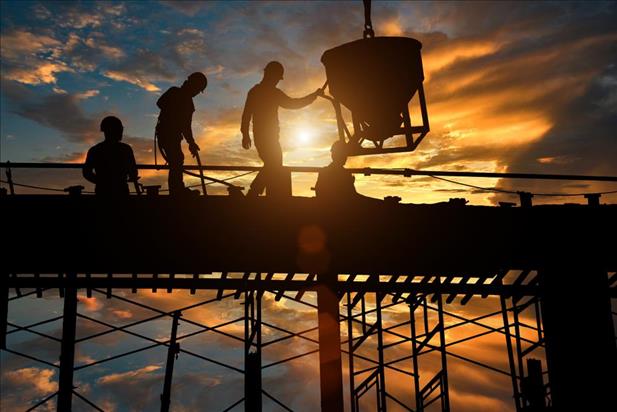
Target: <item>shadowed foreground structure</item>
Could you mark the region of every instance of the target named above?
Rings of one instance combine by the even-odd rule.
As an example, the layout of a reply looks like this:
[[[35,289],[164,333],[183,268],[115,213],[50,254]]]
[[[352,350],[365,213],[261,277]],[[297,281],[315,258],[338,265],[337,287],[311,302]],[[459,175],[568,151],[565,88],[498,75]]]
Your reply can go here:
[[[616,353],[610,303],[615,294],[617,259],[614,242],[605,235],[617,233],[617,205],[564,205],[513,207],[467,206],[460,202],[432,205],[406,205],[367,201],[337,204],[306,198],[285,199],[213,197],[176,200],[166,196],[135,196],[108,202],[92,196],[22,196],[2,197],[4,224],[2,315],[2,345],[6,350],[6,313],[10,288],[35,288],[37,295],[47,288],[61,288],[65,301],[57,410],[71,410],[77,289],[106,290],[109,297],[115,289],[216,289],[220,300],[225,289],[235,291],[233,297],[245,299],[245,396],[235,406],[244,401],[246,410],[261,410],[262,394],[274,399],[261,388],[261,297],[265,291],[275,291],[277,299],[292,298],[301,302],[304,291],[318,292],[319,342],[322,410],[343,411],[343,396],[350,396],[350,410],[359,411],[358,400],[372,387],[377,395],[375,410],[385,410],[390,402],[401,403],[387,392],[384,370],[393,364],[385,361],[383,335],[392,331],[382,326],[381,309],[401,303],[410,307],[409,336],[399,336],[414,347],[406,362],[412,363],[410,391],[416,404],[403,406],[408,410],[421,410],[438,401],[442,410],[449,410],[446,338],[443,313],[455,298],[466,304],[470,299],[495,295],[501,298],[506,339],[516,410],[523,411],[611,408],[615,402],[609,391],[615,387]],[[181,312],[167,313],[173,320],[171,339],[164,343],[169,348],[160,410],[169,409],[174,355],[181,351],[174,332]],[[428,349],[441,352],[441,370],[421,388],[418,374],[421,355]],[[370,338],[377,338],[377,349],[372,368],[354,373],[355,352]],[[537,312],[537,342],[520,337],[518,314],[531,308]],[[344,395],[341,344],[349,356],[350,394]],[[580,341],[572,336],[574,325],[586,325],[584,361]],[[529,356],[537,348],[545,348],[549,377],[542,375],[547,366]],[[340,321],[347,325],[349,339],[341,342]],[[438,319],[426,317],[430,305],[437,305]],[[521,272],[509,283],[502,281],[509,271]],[[347,313],[339,313],[339,299],[346,305]],[[375,322],[365,315],[375,313]],[[219,272],[220,276],[199,276]]]

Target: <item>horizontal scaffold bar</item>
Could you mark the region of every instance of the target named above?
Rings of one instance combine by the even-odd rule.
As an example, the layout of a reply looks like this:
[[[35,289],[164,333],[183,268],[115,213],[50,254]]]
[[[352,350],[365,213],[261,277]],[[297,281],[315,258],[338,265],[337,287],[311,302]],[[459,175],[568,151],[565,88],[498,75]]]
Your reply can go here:
[[[575,175],[549,174],[481,172],[456,171],[417,170],[409,168],[397,168],[391,169],[366,167],[368,168],[352,168],[348,169],[351,173],[369,175],[391,175],[408,177],[417,176],[462,177],[470,177],[512,179],[557,180],[600,181],[606,181],[617,182],[617,176],[597,176]],[[0,168],[49,169],[80,169],[84,166],[80,163],[50,163],[0,162]],[[227,165],[206,165],[202,166],[194,165],[184,165],[185,170],[224,171],[261,171],[261,166]],[[322,167],[304,166],[286,166],[288,170],[295,173],[318,173]],[[168,170],[170,166],[166,165],[138,164],[137,168],[141,170]]]
[[[312,280],[293,280],[213,278],[171,277],[88,277],[81,275],[72,280],[65,277],[36,277],[32,275],[12,276],[5,280],[5,285],[11,288],[33,288],[47,289],[71,287],[82,288],[145,289],[248,290],[256,290],[313,291],[318,289],[319,282]],[[535,296],[538,292],[538,285],[512,285],[486,284],[419,282],[386,282],[338,281],[337,290],[341,292],[359,292],[451,294]]]

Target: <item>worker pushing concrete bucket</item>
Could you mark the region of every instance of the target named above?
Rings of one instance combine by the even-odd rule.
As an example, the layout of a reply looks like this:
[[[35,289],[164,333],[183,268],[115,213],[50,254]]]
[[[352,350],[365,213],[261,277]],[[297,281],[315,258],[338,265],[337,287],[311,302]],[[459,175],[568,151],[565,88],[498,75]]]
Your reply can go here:
[[[364,38],[327,50],[322,56],[321,60],[325,67],[329,89],[336,112],[339,125],[339,138],[350,142],[350,154],[374,154],[414,150],[429,130],[423,86],[424,77],[420,50],[422,46],[420,42],[412,38],[400,37],[374,37],[370,17],[370,1],[365,1],[365,25]],[[417,93],[422,117],[422,126],[412,126],[408,106],[412,99]],[[352,112],[353,133],[348,132],[340,111],[340,103]],[[387,139],[399,135],[405,135],[405,147],[389,147],[384,144]],[[363,145],[364,141],[373,142],[372,147]]]

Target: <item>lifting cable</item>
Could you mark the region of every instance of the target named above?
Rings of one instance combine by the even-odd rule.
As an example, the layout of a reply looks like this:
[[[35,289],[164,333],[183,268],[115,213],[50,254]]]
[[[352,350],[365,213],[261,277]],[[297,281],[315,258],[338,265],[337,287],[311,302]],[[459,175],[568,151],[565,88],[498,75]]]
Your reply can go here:
[[[432,175],[429,175],[429,177],[439,180],[458,185],[471,188],[488,192],[499,193],[513,194],[517,195],[521,193],[521,191],[515,191],[496,188],[489,188],[465,183]],[[612,194],[617,193],[617,190],[612,191],[587,193],[566,193],[562,194],[560,193],[530,193],[534,196],[557,197],[574,197],[591,195],[595,194],[600,195]]]
[[[255,171],[249,171],[243,173],[226,178],[222,179],[219,180],[222,182],[227,182],[234,179],[238,178],[255,173]],[[199,184],[195,184],[186,186],[188,188],[192,188],[201,186],[201,183],[197,183]],[[207,186],[211,185],[219,182],[211,181],[207,183],[204,184]],[[158,191],[161,192],[167,192],[170,190],[168,189],[162,189]]]
[[[200,157],[197,152],[195,155],[199,168],[199,174],[194,173],[190,172],[183,167],[183,173],[200,179],[201,183],[198,185],[190,186],[193,187],[201,186],[202,190],[204,196],[207,195],[206,190],[206,186],[212,183],[219,183],[224,185],[230,188],[235,189],[242,190],[243,188],[232,184],[227,182],[228,179],[218,179],[208,176],[204,175]],[[158,166],[157,159],[157,146],[161,153],[161,154],[167,165],[169,162],[165,152],[161,147],[158,147],[158,135],[155,130],[154,139],[154,154],[155,166]],[[205,183],[204,180],[209,180],[211,183]]]
[[[216,183],[222,183],[230,186],[234,186],[230,184],[229,185],[228,181],[245,176],[251,174],[255,173],[255,171],[250,171],[222,179],[216,179],[212,178],[212,181],[204,184],[207,186]],[[39,186],[18,183],[12,182],[14,186],[46,191],[61,192],[66,193],[66,190],[58,188]],[[82,190],[81,194],[82,193],[89,194],[93,194],[96,192]],[[190,188],[201,186],[201,183],[193,185],[186,186]],[[10,184],[9,182],[2,179],[0,179],[0,183],[6,184]],[[160,192],[166,192],[170,189],[161,189]],[[188,173],[192,176],[198,177],[200,176],[196,174]]]
[[[58,188],[47,187],[41,186],[30,185],[13,182],[10,183],[7,181],[0,179],[0,183],[9,184],[16,186],[33,189],[60,192],[66,193],[66,190]],[[82,193],[94,194],[93,193],[95,192],[89,191],[82,191]]]
[[[371,17],[371,0],[363,0],[364,6],[364,14],[365,20],[363,36],[364,39],[369,38],[374,38],[375,34],[372,26]]]

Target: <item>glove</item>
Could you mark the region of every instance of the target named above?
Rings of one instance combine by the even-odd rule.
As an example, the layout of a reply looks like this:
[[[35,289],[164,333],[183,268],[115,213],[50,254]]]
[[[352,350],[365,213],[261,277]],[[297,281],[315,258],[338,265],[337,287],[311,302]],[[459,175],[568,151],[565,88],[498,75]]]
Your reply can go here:
[[[189,149],[190,153],[195,157],[200,150],[200,147],[193,141],[194,142],[189,143]]]
[[[251,140],[249,135],[248,134],[244,134],[243,136],[242,143],[242,147],[247,150],[251,148]]]

